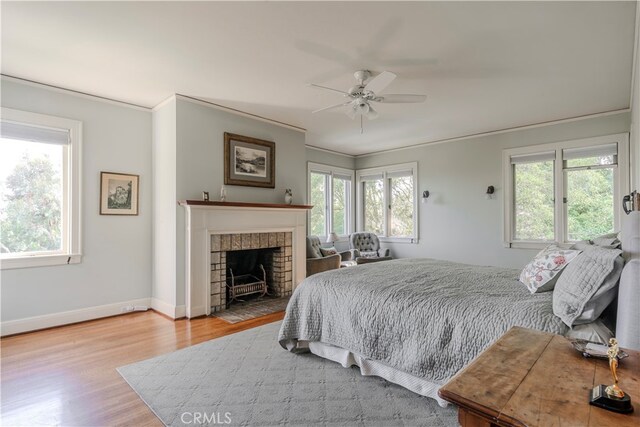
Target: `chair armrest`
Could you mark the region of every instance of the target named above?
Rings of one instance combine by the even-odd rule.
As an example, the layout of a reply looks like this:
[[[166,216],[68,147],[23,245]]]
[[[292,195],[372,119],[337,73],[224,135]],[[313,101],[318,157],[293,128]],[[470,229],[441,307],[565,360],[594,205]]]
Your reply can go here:
[[[390,255],[390,249],[388,248],[382,249],[381,247],[380,252],[380,256],[383,257],[389,257]]]
[[[306,262],[307,270],[307,277],[313,274],[334,269],[338,269],[340,266],[341,258],[339,254],[336,254],[321,258],[307,258]]]
[[[351,255],[351,259],[355,260],[356,258],[361,256],[360,251],[357,249],[350,249]]]
[[[348,251],[344,251],[339,253],[339,254],[341,257],[341,261],[348,261],[352,260],[352,253],[349,249]]]

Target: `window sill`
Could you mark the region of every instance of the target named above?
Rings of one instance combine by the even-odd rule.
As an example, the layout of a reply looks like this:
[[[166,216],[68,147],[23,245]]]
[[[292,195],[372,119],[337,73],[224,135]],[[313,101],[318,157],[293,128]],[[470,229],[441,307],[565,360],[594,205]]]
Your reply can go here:
[[[535,242],[518,241],[514,242],[505,242],[504,245],[506,248],[517,249],[543,249],[552,244],[557,244],[557,242],[550,241],[548,242]]]
[[[418,244],[418,238],[412,237],[379,237],[380,242],[383,243],[401,243]]]
[[[27,268],[53,266],[71,264],[77,264],[81,262],[82,256],[81,254],[59,254],[55,255],[42,255],[26,256],[11,258],[9,257],[0,259],[0,270]]]

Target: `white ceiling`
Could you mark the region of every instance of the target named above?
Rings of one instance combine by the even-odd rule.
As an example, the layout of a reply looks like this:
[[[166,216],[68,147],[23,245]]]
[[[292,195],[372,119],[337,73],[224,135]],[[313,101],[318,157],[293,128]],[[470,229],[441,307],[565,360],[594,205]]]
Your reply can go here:
[[[357,154],[572,117],[629,108],[636,2],[162,2],[2,2],[2,73],[153,108],[175,92],[195,97],[308,129],[306,144],[350,154]],[[352,74],[356,69],[389,70],[399,76],[384,92],[428,94],[426,104],[379,104],[380,119],[365,122],[365,133],[360,135],[359,123],[338,110],[311,115],[312,110],[341,102],[341,95],[306,87],[311,82],[346,90],[355,83]]]

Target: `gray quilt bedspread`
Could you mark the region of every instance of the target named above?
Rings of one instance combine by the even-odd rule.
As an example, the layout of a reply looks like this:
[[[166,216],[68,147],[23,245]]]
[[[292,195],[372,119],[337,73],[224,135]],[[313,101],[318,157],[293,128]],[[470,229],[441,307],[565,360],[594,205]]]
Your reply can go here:
[[[568,329],[552,311],[552,292],[530,294],[526,287],[517,281],[519,270],[468,265],[427,259],[399,259],[330,271],[311,276],[298,286],[289,302],[279,336],[279,342],[285,348],[295,352],[298,340],[323,342],[343,348],[433,382],[443,384],[512,326],[519,326],[562,334]]]

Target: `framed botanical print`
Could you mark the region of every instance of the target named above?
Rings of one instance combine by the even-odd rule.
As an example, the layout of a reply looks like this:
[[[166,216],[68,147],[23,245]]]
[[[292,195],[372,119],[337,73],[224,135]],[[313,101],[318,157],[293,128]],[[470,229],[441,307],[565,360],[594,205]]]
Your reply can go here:
[[[224,132],[224,167],[225,173],[224,184],[256,187],[275,188],[275,143],[270,141],[263,140]]]

